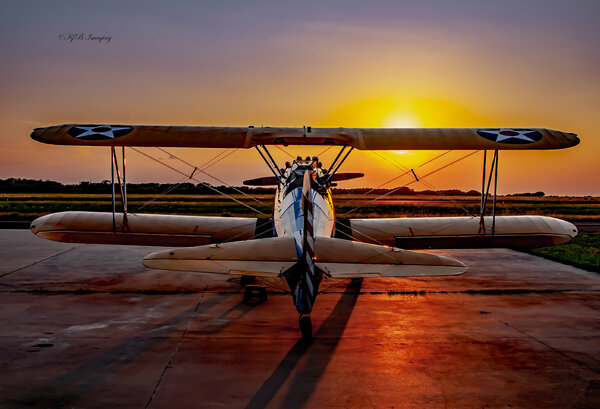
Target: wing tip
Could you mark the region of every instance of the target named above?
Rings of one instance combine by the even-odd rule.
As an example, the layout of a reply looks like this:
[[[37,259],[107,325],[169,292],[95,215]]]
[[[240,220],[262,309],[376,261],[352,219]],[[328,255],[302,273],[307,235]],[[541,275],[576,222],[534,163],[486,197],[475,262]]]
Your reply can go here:
[[[565,134],[571,143],[568,147],[572,147],[577,145],[580,143],[580,139],[576,133],[565,133]]]
[[[42,140],[40,136],[40,135],[43,131],[46,128],[34,128],[30,135],[31,139],[32,139],[39,142],[44,142],[43,138]]]

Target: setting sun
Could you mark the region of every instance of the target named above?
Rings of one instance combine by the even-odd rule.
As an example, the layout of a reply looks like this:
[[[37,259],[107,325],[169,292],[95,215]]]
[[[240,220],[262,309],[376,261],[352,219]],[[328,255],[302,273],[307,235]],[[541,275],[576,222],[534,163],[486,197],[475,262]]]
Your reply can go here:
[[[410,7],[392,4],[403,12],[393,18],[370,7],[359,13],[372,17],[356,19],[336,8],[333,14],[326,5],[317,19],[252,8],[233,16],[216,6],[197,5],[197,11],[180,17],[196,16],[187,24],[175,23],[156,6],[156,19],[136,19],[137,14],[118,13],[105,34],[111,41],[66,41],[49,34],[72,23],[69,13],[59,13],[57,21],[36,10],[36,18],[21,18],[32,11],[15,3],[4,10],[6,33],[28,33],[5,43],[6,62],[0,69],[4,80],[0,147],[3,153],[0,177],[48,178],[74,184],[82,180],[100,181],[107,178],[107,151],[77,147],[38,146],[28,137],[33,128],[65,123],[96,123],[142,125],[329,127],[386,128],[421,128],[536,127],[557,129],[581,134],[582,146],[558,152],[508,152],[502,155],[499,190],[509,192],[540,190],[555,194],[596,194],[598,183],[581,175],[598,174],[598,165],[593,154],[600,148],[600,140],[593,136],[598,126],[595,81],[598,71],[592,56],[598,45],[577,39],[594,39],[597,24],[590,25],[588,35],[572,34],[587,27],[580,18],[574,26],[549,24],[543,19],[502,32],[506,20],[492,14],[476,23],[464,12],[443,20],[408,17]],[[266,172],[255,151],[241,149],[211,169],[220,178],[236,185],[247,177],[260,177]],[[363,170],[367,177],[345,183],[350,187],[377,184],[391,178],[396,168],[376,154],[355,150],[343,167]],[[177,181],[179,177],[132,153],[129,181]],[[480,168],[479,164],[459,163],[462,172],[453,174],[455,166],[434,175],[440,187],[470,189],[479,185],[468,178]],[[440,152],[397,150],[387,155],[411,166],[418,166]],[[173,150],[191,162],[202,164],[218,153],[212,149]],[[319,154],[326,149],[289,147],[282,152],[275,148],[272,153],[285,163],[291,156]],[[104,27],[105,21],[96,21],[103,12],[91,13],[80,6],[79,12],[92,27]],[[335,148],[322,153],[324,164],[336,156]],[[554,45],[550,48],[538,46],[541,39]],[[246,11],[252,18],[239,23]],[[441,162],[462,153],[445,155]],[[554,61],[544,65],[540,74],[540,61]]]
[[[385,119],[381,127],[390,128],[418,128],[422,126],[420,120],[416,117],[410,114],[404,113],[394,114]]]

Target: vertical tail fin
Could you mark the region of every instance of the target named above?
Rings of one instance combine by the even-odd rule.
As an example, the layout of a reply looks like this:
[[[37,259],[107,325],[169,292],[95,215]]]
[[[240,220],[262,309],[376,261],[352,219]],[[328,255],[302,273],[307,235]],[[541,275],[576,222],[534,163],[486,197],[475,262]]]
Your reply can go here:
[[[304,174],[302,193],[303,227],[302,232],[302,254],[298,263],[285,274],[291,289],[298,312],[302,314],[307,314],[311,312],[318,291],[318,287],[322,277],[322,272],[315,267],[314,260],[314,242],[312,189],[311,185],[313,174],[313,170],[307,170]]]
[[[312,189],[311,184],[313,172],[308,170],[304,174],[302,194],[302,207],[304,216],[303,225],[303,259],[306,266],[307,280],[310,287],[312,287],[312,281],[316,274],[315,272],[314,259],[314,240],[313,217]]]
[[[299,284],[299,293],[296,302],[297,309],[301,313],[310,313],[315,300],[318,289],[318,285],[320,280],[315,269],[314,261],[314,242],[312,188],[311,186],[313,171],[308,169],[304,174],[303,182],[302,195],[303,223],[302,258],[299,264],[301,267],[301,278]]]

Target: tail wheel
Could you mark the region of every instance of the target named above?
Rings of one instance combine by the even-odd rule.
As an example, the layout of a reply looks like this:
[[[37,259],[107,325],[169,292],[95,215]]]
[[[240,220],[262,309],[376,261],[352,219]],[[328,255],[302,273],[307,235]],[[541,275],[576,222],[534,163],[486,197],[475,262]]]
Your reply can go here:
[[[308,315],[300,315],[299,320],[299,326],[301,333],[303,339],[310,339],[312,336],[312,324],[311,317]]]

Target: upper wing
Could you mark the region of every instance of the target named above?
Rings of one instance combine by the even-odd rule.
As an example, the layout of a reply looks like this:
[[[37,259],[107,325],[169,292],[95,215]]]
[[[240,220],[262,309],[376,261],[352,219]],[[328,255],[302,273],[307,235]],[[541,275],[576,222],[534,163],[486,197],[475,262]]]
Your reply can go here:
[[[556,218],[541,216],[496,216],[492,234],[492,217],[486,216],[482,225],[479,217],[434,217],[410,218],[354,219],[350,219],[352,235],[355,239],[363,242],[380,243],[411,249],[444,248],[472,248],[491,247],[514,248],[527,248],[551,246],[567,242],[577,235],[577,229],[573,224]]]
[[[517,128],[334,128],[224,127],[166,126],[110,125],[76,124],[66,124],[35,129],[30,136],[35,140],[46,143],[65,145],[118,146],[160,146],[183,147],[224,148],[248,148],[264,144],[299,145],[345,145],[364,150],[437,150],[456,149],[469,150],[490,149],[554,149],[572,147],[580,142],[575,134],[547,129]]]

